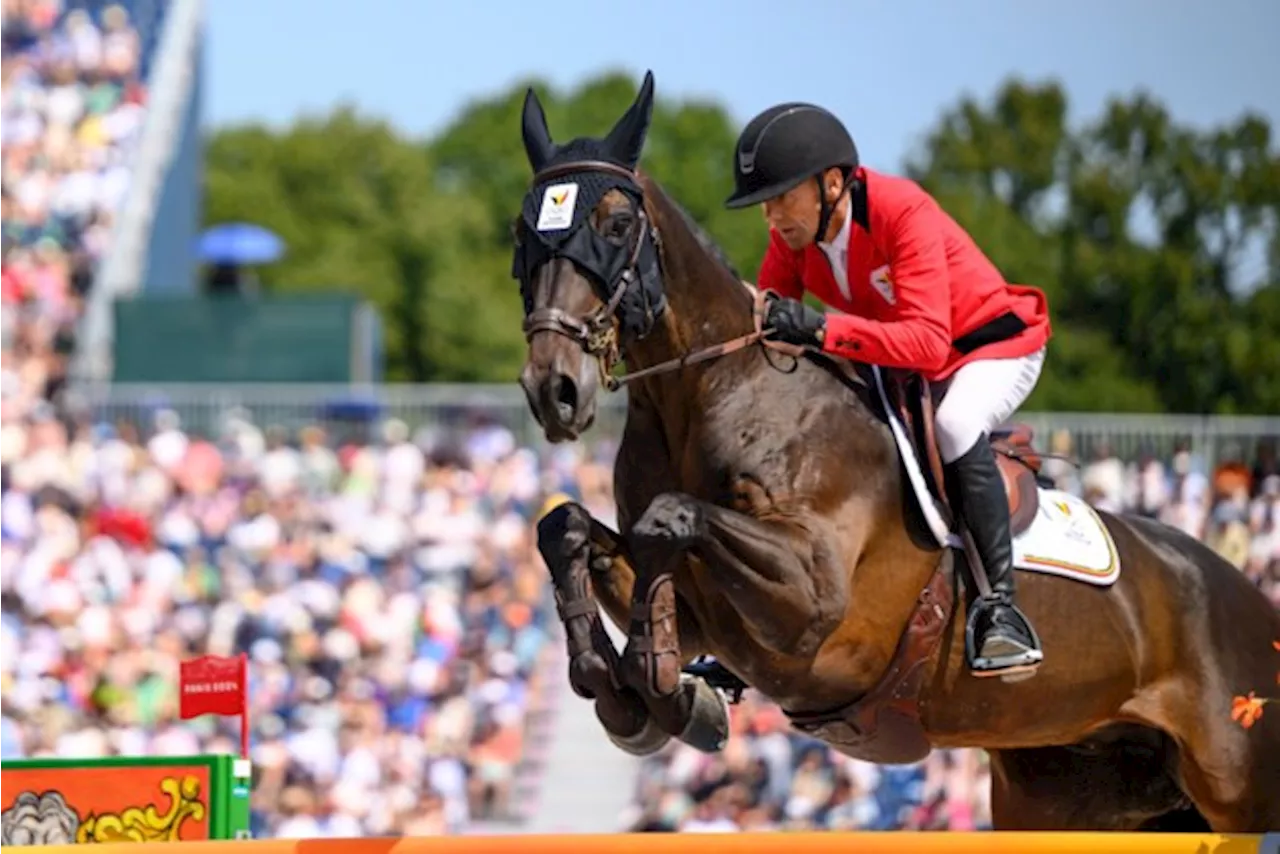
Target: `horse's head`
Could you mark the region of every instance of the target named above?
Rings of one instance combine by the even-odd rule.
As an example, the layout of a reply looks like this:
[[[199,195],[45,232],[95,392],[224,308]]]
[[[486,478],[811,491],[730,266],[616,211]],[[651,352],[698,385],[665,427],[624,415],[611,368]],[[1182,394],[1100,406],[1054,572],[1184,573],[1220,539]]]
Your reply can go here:
[[[552,141],[543,110],[532,88],[527,93],[523,113],[523,141],[534,175],[515,226],[516,245],[512,273],[520,282],[529,352],[520,379],[532,411],[551,442],[574,440],[591,426],[595,416],[597,391],[619,356],[620,339],[639,339],[649,334],[665,307],[655,231],[645,207],[643,190],[636,171],[653,106],[653,77],[648,73],[635,101],[604,139],[578,138],[559,146]]]

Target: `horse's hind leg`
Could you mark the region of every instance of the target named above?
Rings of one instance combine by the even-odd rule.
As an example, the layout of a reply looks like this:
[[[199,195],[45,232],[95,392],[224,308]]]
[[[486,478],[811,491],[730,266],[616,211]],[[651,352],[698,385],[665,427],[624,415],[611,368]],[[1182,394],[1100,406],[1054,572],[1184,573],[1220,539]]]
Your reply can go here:
[[[669,740],[669,736],[654,724],[643,701],[634,690],[618,682],[618,655],[602,623],[596,596],[611,604],[613,613],[624,613],[634,578],[623,554],[608,547],[620,545],[609,530],[594,520],[582,506],[566,502],[548,513],[538,524],[538,547],[552,577],[558,613],[565,628],[569,665],[569,681],[574,692],[585,699],[594,700],[596,713],[611,740],[625,751],[642,756],[657,751]]]
[[[1140,715],[1166,733],[1178,745],[1172,767],[1182,790],[1216,833],[1255,833],[1280,830],[1280,715],[1265,714],[1248,729],[1231,719],[1230,684],[1265,684],[1275,678],[1270,647],[1258,654],[1259,643],[1250,644],[1244,627],[1238,650],[1217,650],[1218,660],[1234,670],[1226,675],[1211,668],[1214,663],[1207,654],[1197,662],[1192,651],[1181,658],[1185,674],[1152,685],[1126,704],[1125,712]]]
[[[1165,734],[1133,725],[1118,725],[1097,735],[1089,744],[991,751],[992,819],[996,830],[1047,831],[1129,831],[1167,826],[1154,823],[1191,808],[1171,773],[1171,758],[1176,749]]]
[[[1197,709],[1202,720],[1183,737],[1179,771],[1185,790],[1216,833],[1256,833],[1280,830],[1280,720],[1270,719],[1266,715],[1248,731],[1231,720],[1224,702],[1218,716],[1211,716],[1200,704]]]

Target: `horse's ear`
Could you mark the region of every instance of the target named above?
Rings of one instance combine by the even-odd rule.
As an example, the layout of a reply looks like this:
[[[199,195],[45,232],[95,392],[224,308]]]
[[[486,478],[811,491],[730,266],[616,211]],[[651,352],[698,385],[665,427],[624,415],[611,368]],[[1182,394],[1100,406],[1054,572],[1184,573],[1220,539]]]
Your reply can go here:
[[[652,115],[654,88],[653,75],[651,71],[647,71],[642,85],[635,101],[610,132],[605,141],[608,150],[620,161],[635,169],[639,161]]]
[[[531,86],[527,91],[522,114],[522,136],[527,156],[534,172],[538,172],[554,154],[555,148],[548,129],[545,114],[534,90]]]

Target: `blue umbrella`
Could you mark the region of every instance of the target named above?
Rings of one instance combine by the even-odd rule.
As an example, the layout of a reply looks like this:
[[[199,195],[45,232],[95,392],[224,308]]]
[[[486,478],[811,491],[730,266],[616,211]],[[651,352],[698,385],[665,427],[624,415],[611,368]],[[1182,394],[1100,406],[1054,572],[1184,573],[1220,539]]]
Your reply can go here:
[[[251,223],[226,223],[209,228],[200,236],[198,252],[202,260],[211,263],[234,264],[251,264],[270,263],[280,258],[284,252],[284,245],[279,236],[267,229]]]

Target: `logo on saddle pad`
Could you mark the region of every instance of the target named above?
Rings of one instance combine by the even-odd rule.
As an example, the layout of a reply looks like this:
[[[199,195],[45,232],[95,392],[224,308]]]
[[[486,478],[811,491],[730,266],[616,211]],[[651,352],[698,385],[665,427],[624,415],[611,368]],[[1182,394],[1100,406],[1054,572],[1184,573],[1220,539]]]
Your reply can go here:
[[[1058,499],[1046,502],[1039,508],[1039,515],[1043,515],[1051,524],[1055,525],[1062,537],[1081,546],[1090,547],[1096,537],[1094,521],[1092,512],[1073,515],[1072,506],[1068,501]],[[1052,493],[1041,491],[1042,499],[1047,499]]]
[[[896,304],[896,294],[889,265],[883,265],[871,271],[869,281],[872,287],[890,304]]]
[[[1062,491],[1039,487],[1039,510],[1028,528],[1013,538],[1013,566],[1022,571],[1053,575],[1096,586],[1109,586],[1116,581],[1120,573],[1120,563],[1113,539],[1102,520],[1083,499]]]
[[[545,189],[536,227],[537,231],[549,231],[562,230],[571,226],[573,222],[579,186],[575,183],[563,183],[549,186]]]

